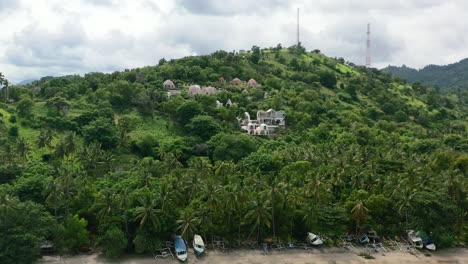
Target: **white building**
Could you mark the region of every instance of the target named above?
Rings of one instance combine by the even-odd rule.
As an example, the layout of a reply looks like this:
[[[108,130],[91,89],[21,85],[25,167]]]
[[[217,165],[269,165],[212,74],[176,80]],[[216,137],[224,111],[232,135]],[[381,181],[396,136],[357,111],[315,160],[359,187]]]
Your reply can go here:
[[[285,126],[285,111],[281,110],[282,111],[277,111],[270,109],[266,111],[260,110],[257,113],[257,120],[251,120],[249,113],[245,112],[244,118],[241,122],[241,129],[245,131],[251,135],[265,135],[274,134],[277,129],[279,128],[283,129]]]

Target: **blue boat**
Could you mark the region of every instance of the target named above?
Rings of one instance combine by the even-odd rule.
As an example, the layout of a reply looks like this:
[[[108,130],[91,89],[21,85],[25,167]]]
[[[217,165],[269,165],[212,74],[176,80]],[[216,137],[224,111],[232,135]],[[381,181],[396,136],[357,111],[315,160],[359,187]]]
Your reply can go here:
[[[177,258],[182,261],[186,261],[188,256],[187,253],[187,248],[186,244],[184,240],[181,236],[176,236],[174,242],[174,244],[176,255]]]

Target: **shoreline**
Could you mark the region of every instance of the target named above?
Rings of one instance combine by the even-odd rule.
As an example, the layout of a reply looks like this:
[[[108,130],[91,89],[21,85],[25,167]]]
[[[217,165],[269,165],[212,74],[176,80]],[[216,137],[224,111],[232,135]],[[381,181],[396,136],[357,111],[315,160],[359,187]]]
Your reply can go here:
[[[423,250],[416,254],[411,253],[398,250],[392,250],[388,252],[376,253],[369,254],[375,259],[366,259],[352,251],[336,247],[328,247],[324,248],[317,248],[305,250],[301,249],[292,249],[277,251],[272,251],[268,254],[264,254],[258,250],[238,249],[225,252],[214,250],[209,250],[205,256],[199,257],[195,256],[192,249],[189,250],[189,257],[185,263],[228,264],[226,263],[245,264],[278,264],[282,263],[289,264],[310,264],[315,263],[319,264],[332,263],[423,263],[468,263],[468,248],[455,248],[445,249],[433,252]],[[61,263],[74,264],[108,264],[112,263],[133,264],[177,263],[180,263],[177,259],[169,257],[156,259],[151,256],[125,255],[117,259],[107,259],[102,255],[98,253],[91,253],[72,256],[61,256],[54,255],[48,256],[44,256],[36,263],[47,264],[57,264]],[[361,252],[369,252],[363,247],[356,248]]]

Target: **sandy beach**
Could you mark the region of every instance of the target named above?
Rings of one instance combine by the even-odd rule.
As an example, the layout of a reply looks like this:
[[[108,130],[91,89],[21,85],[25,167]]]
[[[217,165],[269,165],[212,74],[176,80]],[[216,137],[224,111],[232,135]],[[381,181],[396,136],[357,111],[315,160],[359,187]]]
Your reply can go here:
[[[423,251],[419,254],[412,254],[397,250],[384,253],[376,253],[370,254],[376,259],[365,259],[348,250],[337,248],[325,248],[323,249],[314,249],[304,250],[296,249],[292,250],[274,251],[265,255],[260,251],[256,250],[236,250],[226,253],[215,251],[209,251],[205,256],[198,258],[191,251],[187,263],[228,264],[226,263],[243,264],[314,264],[363,263],[398,263],[402,264],[409,263],[468,263],[468,249],[464,248],[448,249],[431,252]],[[176,259],[169,258],[163,259],[155,259],[152,257],[125,256],[117,260],[109,260],[97,254],[86,254],[88,255],[66,256],[61,258],[58,256],[45,256],[37,263],[46,264],[102,264],[118,263],[127,264],[152,264],[179,263]],[[360,251],[365,252],[365,249],[359,249]],[[429,252],[430,256],[424,254]]]

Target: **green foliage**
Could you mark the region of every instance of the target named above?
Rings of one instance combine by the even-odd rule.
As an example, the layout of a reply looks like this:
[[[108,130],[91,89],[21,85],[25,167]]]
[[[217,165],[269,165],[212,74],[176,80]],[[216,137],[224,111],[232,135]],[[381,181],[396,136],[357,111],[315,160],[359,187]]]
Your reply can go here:
[[[64,244],[67,249],[73,252],[77,252],[80,248],[87,245],[89,241],[89,233],[87,229],[86,230],[88,223],[85,219],[79,218],[78,214],[73,216],[71,216],[66,220],[64,234]]]
[[[200,104],[195,101],[191,100],[188,100],[178,107],[176,111],[178,120],[181,124],[185,124],[189,123],[192,118],[203,113],[202,106],[201,108]]]
[[[11,241],[5,252],[26,255],[24,263],[32,261],[35,241],[53,239],[58,248],[75,252],[88,246],[99,246],[110,258],[125,253],[151,253],[177,232],[189,238],[196,232],[209,242],[211,237],[219,236],[230,240],[287,241],[302,240],[306,232],[322,233],[334,239],[346,233],[373,229],[386,236],[402,235],[406,229],[425,230],[440,248],[466,241],[466,218],[467,204],[466,177],[468,173],[467,107],[468,93],[462,91],[446,94],[417,83],[411,86],[378,70],[353,65],[340,58],[328,58],[318,51],[306,52],[303,46],[295,46],[285,49],[280,46],[268,49],[255,48],[244,54],[220,51],[204,56],[193,56],[171,61],[161,60],[160,65],[111,73],[90,73],[83,76],[45,77],[30,86],[11,89],[11,100],[0,104],[0,193],[8,193],[0,203],[0,215],[8,214],[8,200],[14,201],[15,208],[25,208],[34,212],[34,220],[26,212],[10,215],[21,228],[6,231]],[[286,111],[286,127],[266,136],[242,134],[240,120],[245,114],[270,109]],[[186,93],[188,84],[218,87],[217,94],[190,96]],[[170,78],[183,93],[168,98],[162,83]],[[236,77],[245,81],[252,78],[262,85],[251,86],[229,82]],[[216,101],[224,103],[229,99],[236,104],[229,107],[217,107]],[[46,225],[34,226],[36,218],[43,218]],[[65,222],[65,226],[58,226],[55,221]]]
[[[50,214],[40,205],[30,201],[24,202],[20,202],[17,198],[6,193],[0,189],[0,234],[1,232],[0,241],[0,262],[5,264],[22,263],[33,263],[37,256],[38,250],[37,244],[53,237],[53,232],[57,225]]]
[[[428,85],[440,87],[449,90],[453,90],[459,88],[466,88],[468,81],[467,69],[468,67],[468,58],[455,63],[443,66],[433,65],[429,65],[419,70],[413,69],[404,65],[400,67],[390,66],[383,69],[383,71],[387,72],[397,77],[407,80],[417,86],[418,90],[422,86],[420,82],[422,82]]]
[[[103,149],[110,149],[115,148],[119,140],[115,126],[112,124],[111,120],[100,117],[95,120],[91,122],[87,125],[83,127],[83,137],[86,143],[97,142],[101,143]]]
[[[198,115],[191,119],[189,123],[186,126],[186,128],[191,135],[198,136],[203,140],[207,140],[217,133],[220,129],[220,127],[216,121],[215,120],[215,119],[210,116],[204,115]]]
[[[32,100],[28,98],[24,99],[23,99],[18,103],[17,107],[17,111],[19,116],[25,118],[30,118],[32,114],[32,111],[34,104]]]
[[[19,136],[19,130],[18,126],[11,126],[8,131],[8,135],[11,137],[15,138]]]
[[[121,229],[116,226],[113,226],[108,229],[105,232],[102,236],[98,238],[99,242],[103,249],[107,257],[111,258],[115,258],[120,256],[123,252],[127,245],[127,239],[124,233]]]
[[[252,138],[244,134],[231,134],[219,133],[210,139],[208,143],[210,147],[213,159],[216,160],[229,160],[238,161],[251,153],[256,150],[256,144]]]
[[[336,75],[329,71],[323,71],[319,73],[320,79],[320,83],[326,87],[331,89],[335,88],[335,87],[337,80]]]

